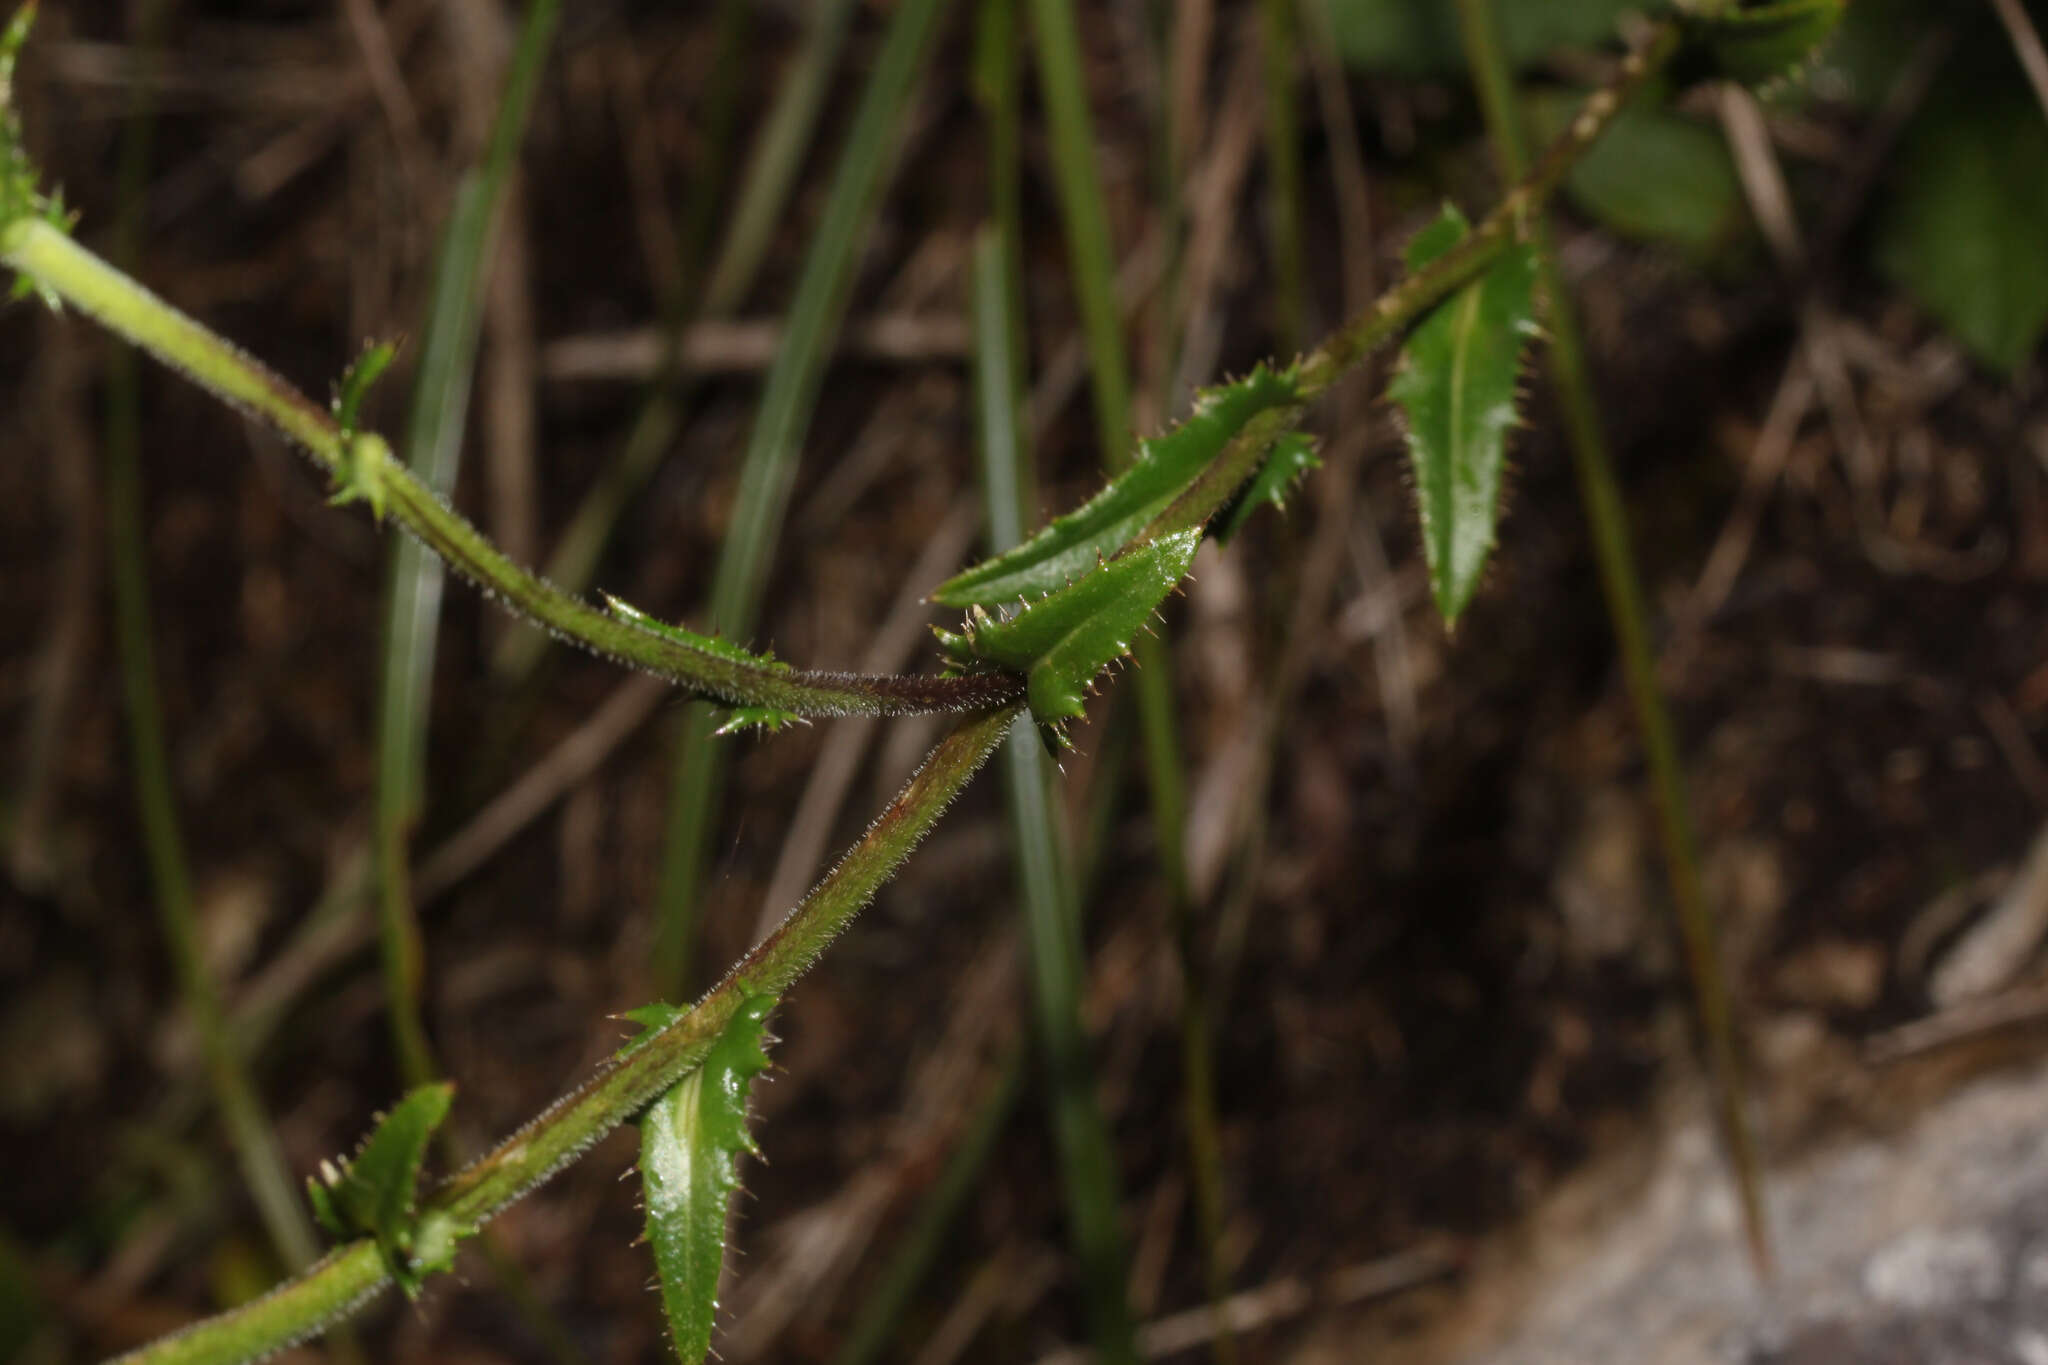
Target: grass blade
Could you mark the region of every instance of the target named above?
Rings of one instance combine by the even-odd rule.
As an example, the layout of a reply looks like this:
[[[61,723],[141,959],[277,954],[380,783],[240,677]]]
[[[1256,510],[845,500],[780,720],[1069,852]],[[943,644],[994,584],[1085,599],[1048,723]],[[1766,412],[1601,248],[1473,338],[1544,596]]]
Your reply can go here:
[[[1305,334],[1302,241],[1302,171],[1295,89],[1297,37],[1293,0],[1261,0],[1260,26],[1266,105],[1267,224],[1275,275],[1274,318],[1276,340],[1282,354],[1296,353]]]
[[[1126,1255],[1120,1223],[1121,1203],[1111,1134],[1096,1101],[1079,1003],[1086,982],[1078,900],[1055,810],[1046,754],[1026,734],[1012,734],[1004,758],[1005,787],[1034,986],[1035,1021],[1044,1062],[1073,1246],[1080,1262],[1097,1351],[1103,1360],[1135,1360],[1135,1330],[1124,1289]],[[1021,490],[1030,486],[1030,457],[1020,417],[1014,344],[1021,331],[1011,309],[1016,258],[1013,245],[999,229],[984,229],[976,243],[973,264],[976,390],[982,471],[992,547],[1001,550],[1017,543],[1026,526]]]
[[[930,52],[946,0],[905,0],[891,18],[887,37],[861,98],[792,301],[782,344],[768,378],[741,468],[738,492],[716,572],[708,616],[712,629],[743,639],[754,627],[801,447],[808,430],[831,346],[843,321],[856,269],[884,180],[895,164],[896,136]],[[692,705],[681,722],[657,907],[652,972],[657,994],[679,998],[689,993],[699,883],[716,797],[723,784],[726,748],[713,742],[710,708]]]
[[[114,613],[115,646],[128,722],[135,797],[156,908],[172,961],[178,995],[198,1034],[209,1088],[242,1175],[272,1245],[289,1269],[302,1269],[317,1256],[317,1242],[242,1052],[234,1039],[203,955],[189,867],[174,796],[150,630],[151,613],[144,531],[139,373],[134,350],[117,346],[108,355],[106,523]],[[149,88],[134,86],[119,154],[119,195],[112,259],[131,269],[139,256],[154,121]],[[160,0],[145,4],[137,18],[136,49],[149,54],[157,49],[166,6]]]
[[[1549,356],[1607,605],[1650,775],[1668,877],[1700,1022],[1718,1120],[1734,1174],[1753,1263],[1768,1278],[1773,1261],[1760,1158],[1744,1105],[1734,1005],[1721,964],[1718,926],[1706,901],[1682,758],[1657,675],[1642,587],[1637,575],[1627,519],[1569,296],[1561,286],[1545,223],[1539,217],[1536,232],[1538,286],[1548,301]],[[1495,30],[1493,0],[1458,0],[1461,30],[1503,179],[1513,181],[1523,176],[1528,160],[1507,64]]]
[[[445,566],[415,540],[402,536],[393,545],[378,707],[375,849],[378,871],[381,940],[388,1006],[401,1073],[410,1087],[430,1081],[436,1072],[419,1009],[423,957],[407,876],[409,837],[423,801],[426,719]],[[483,163],[460,183],[438,253],[402,446],[407,465],[445,499],[452,492],[466,423],[485,279],[503,201],[560,11],[560,0],[534,0],[526,12]]]
[[[844,46],[854,0],[821,0],[811,7],[807,34],[758,136],[701,297],[692,300],[687,282],[711,216],[725,203],[723,176],[717,166],[693,179],[683,216],[684,239],[679,248],[686,288],[670,313],[661,360],[618,456],[581,502],[546,565],[547,577],[573,593],[587,589],[615,525],[658,466],[685,420],[691,399],[690,387],[679,384],[682,334],[691,320],[728,316],[748,294],[813,139],[829,80]],[[504,637],[492,662],[494,675],[509,685],[525,680],[552,641],[545,632],[522,627]],[[744,92],[734,81],[711,93],[712,145],[719,146],[730,121],[725,99],[731,93],[734,110]],[[753,0],[733,0],[742,9]]]

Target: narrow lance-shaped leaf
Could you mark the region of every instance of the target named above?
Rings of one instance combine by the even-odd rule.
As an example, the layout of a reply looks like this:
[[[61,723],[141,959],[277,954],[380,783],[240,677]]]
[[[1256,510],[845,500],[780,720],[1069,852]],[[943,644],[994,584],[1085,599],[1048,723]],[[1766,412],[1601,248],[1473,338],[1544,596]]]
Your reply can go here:
[[[336,388],[332,409],[337,422],[341,464],[335,473],[335,490],[328,501],[337,506],[360,500],[367,501],[375,521],[383,521],[387,494],[382,479],[390,453],[388,445],[372,433],[360,433],[359,424],[362,407],[369,390],[394,360],[397,352],[396,342],[371,343],[345,371]]]
[[[641,1119],[641,1161],[648,1238],[658,1267],[663,1300],[677,1354],[688,1365],[702,1361],[709,1351],[723,1261],[728,1203],[738,1184],[734,1161],[741,1152],[758,1153],[747,1127],[748,1092],[752,1079],[769,1065],[763,1048],[765,1021],[777,1002],[773,995],[748,996],[697,1069],[652,1103]],[[671,1006],[653,1004],[629,1015],[648,1027],[643,1039],[683,1012]]]
[[[1072,583],[1006,616],[996,616],[975,604],[960,634],[935,629],[944,653],[956,667],[971,669],[990,665],[1026,674],[1028,704],[1048,748],[1065,743],[1064,722],[1084,712],[1084,695],[1110,661],[1126,656],[1132,639],[1186,573],[1201,540],[1199,526],[1128,550]]]
[[[1485,274],[1445,300],[1411,333],[1389,392],[1405,416],[1426,558],[1435,599],[1446,624],[1454,624],[1474,594],[1494,541],[1507,436],[1516,419],[1515,406],[1523,353],[1534,332],[1534,248],[1521,243],[1508,249]],[[1417,271],[1455,245],[1468,231],[1464,218],[1448,205],[1439,220],[1417,235],[1406,252],[1409,270]]]
[[[988,606],[1055,591],[1093,571],[1098,562],[1115,557],[1213,461],[1231,439],[1258,413],[1299,402],[1294,370],[1272,371],[1261,365],[1235,382],[1201,392],[1189,417],[1161,436],[1140,442],[1140,454],[1132,466],[1081,507],[1055,519],[1033,537],[947,581],[931,594],[931,600],[949,606]]]
[[[1224,516],[1216,537],[1221,543],[1231,540],[1260,506],[1269,504],[1283,511],[1286,499],[1295,484],[1310,471],[1320,467],[1321,461],[1316,452],[1314,439],[1303,432],[1290,432],[1276,442],[1255,476],[1237,496]]]
[[[307,1179],[308,1194],[316,1219],[326,1231],[338,1238],[369,1236],[376,1241],[392,1275],[411,1296],[426,1275],[449,1264],[456,1238],[451,1227],[422,1228],[417,1209],[418,1183],[428,1143],[450,1110],[454,1086],[444,1082],[415,1087],[381,1119],[353,1156],[339,1162],[322,1161],[319,1176]]]
[[[756,654],[717,637],[704,635],[666,623],[608,594],[603,594],[608,608],[615,617],[637,628],[693,650],[772,674],[789,674],[794,671],[788,664],[775,659],[771,653]],[[723,736],[749,727],[777,731],[792,723],[809,723],[795,711],[769,705],[735,706],[715,732]]]

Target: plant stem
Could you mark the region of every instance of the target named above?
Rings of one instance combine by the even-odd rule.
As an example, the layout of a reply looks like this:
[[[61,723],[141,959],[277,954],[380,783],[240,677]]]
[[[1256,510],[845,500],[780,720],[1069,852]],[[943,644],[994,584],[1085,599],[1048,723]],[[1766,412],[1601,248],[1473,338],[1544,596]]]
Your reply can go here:
[[[387,443],[373,433],[356,434],[346,451],[335,419],[266,367],[180,312],[40,218],[19,218],[0,227],[0,261],[237,408],[268,423],[332,476],[372,480],[388,514],[507,609],[593,652],[673,681],[695,693],[733,705],[767,706],[807,715],[884,715],[973,710],[1003,703],[1022,692],[1017,680],[991,673],[958,678],[878,676],[799,670],[702,650],[641,628],[573,597],[512,562],[477,529],[395,460]]]
[[[1503,250],[1523,237],[1535,216],[1578,160],[1597,140],[1630,95],[1672,58],[1681,37],[1676,23],[1659,23],[1648,42],[1623,59],[1616,82],[1593,93],[1527,176],[1463,240],[1421,270],[1404,277],[1300,360],[1296,373],[1297,406],[1268,409],[1254,417],[1182,494],[1134,539],[1142,543],[1207,523],[1256,471],[1275,441],[1299,423],[1306,404],[1332,387],[1367,355],[1398,337],[1444,298],[1485,271]]]
[[[1022,707],[1013,704],[961,717],[886,809],[807,897],[688,1012],[614,1061],[422,1201],[421,1221],[446,1220],[461,1236],[470,1234],[546,1180],[697,1067],[744,1000],[758,994],[780,995],[809,968],[900,865],[1009,732]],[[364,1239],[339,1248],[303,1275],[269,1294],[120,1358],[121,1365],[226,1365],[256,1358],[313,1336],[364,1304],[389,1285],[388,1275],[375,1243]]]
[[[1751,1257],[1760,1274],[1768,1279],[1773,1259],[1757,1146],[1743,1107],[1743,1083],[1732,1002],[1721,961],[1718,926],[1705,898],[1683,760],[1656,671],[1644,596],[1635,563],[1627,519],[1574,310],[1556,266],[1546,219],[1535,217],[1539,293],[1548,301],[1549,359],[1604,594],[1650,776],[1667,874],[1706,1051],[1718,1125],[1735,1175]],[[1457,0],[1461,30],[1494,150],[1504,178],[1513,181],[1526,174],[1527,154],[1509,66],[1495,26],[1494,0]]]

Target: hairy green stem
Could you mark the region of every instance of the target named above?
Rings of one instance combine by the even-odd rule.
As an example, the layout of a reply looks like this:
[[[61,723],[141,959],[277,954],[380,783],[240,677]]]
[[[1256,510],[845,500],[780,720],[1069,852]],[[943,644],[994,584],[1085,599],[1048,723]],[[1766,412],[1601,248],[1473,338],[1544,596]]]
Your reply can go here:
[[[1013,704],[964,716],[932,752],[897,796],[809,895],[688,1012],[613,1062],[421,1202],[421,1225],[440,1224],[465,1237],[545,1181],[695,1068],[748,996],[779,995],[801,976],[885,883],[1006,736],[1022,708]],[[375,1244],[365,1239],[338,1248],[306,1273],[263,1297],[119,1358],[122,1365],[236,1365],[314,1336],[381,1293],[391,1280]]]
[[[1700,1023],[1719,1128],[1733,1169],[1751,1254],[1758,1271],[1768,1278],[1773,1260],[1758,1147],[1743,1107],[1742,1067],[1736,1043],[1734,1010],[1722,963],[1717,922],[1706,900],[1682,756],[1656,670],[1643,589],[1636,568],[1626,513],[1570,296],[1557,269],[1546,220],[1540,214],[1532,224],[1537,250],[1538,290],[1547,301],[1548,356],[1597,562],[1599,575],[1651,781],[1666,869]],[[1457,0],[1461,30],[1495,153],[1504,178],[1514,180],[1526,174],[1527,152],[1508,62],[1495,26],[1494,0]]]
[[[569,595],[509,559],[475,527],[403,467],[380,436],[361,432],[346,443],[335,419],[265,366],[180,312],[40,218],[18,218],[0,228],[0,261],[238,409],[271,425],[331,475],[372,489],[388,514],[507,609],[598,654],[667,679],[706,697],[732,705],[765,706],[807,715],[884,714],[974,710],[1002,704],[1022,692],[1018,681],[992,673],[960,678],[879,676],[789,669],[705,651],[642,628]]]

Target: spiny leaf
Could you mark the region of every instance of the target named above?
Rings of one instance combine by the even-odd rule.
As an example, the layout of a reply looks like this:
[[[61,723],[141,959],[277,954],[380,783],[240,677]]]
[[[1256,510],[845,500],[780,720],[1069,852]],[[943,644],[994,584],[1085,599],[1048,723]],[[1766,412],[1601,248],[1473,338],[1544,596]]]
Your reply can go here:
[[[639,1025],[642,1031],[632,1037],[614,1054],[616,1059],[622,1059],[640,1048],[662,1029],[688,1012],[685,1008],[657,1001],[626,1011],[619,1017]]]
[[[1762,85],[1787,76],[1811,60],[1838,25],[1847,8],[1847,0],[1772,0],[1764,4],[1718,3],[1688,5],[1681,14],[1689,46],[1677,68],[1682,76],[1694,79],[1724,78],[1748,85]]]
[[[450,1110],[454,1086],[446,1082],[417,1086],[384,1116],[354,1154],[340,1163],[322,1161],[319,1177],[307,1179],[308,1195],[318,1222],[336,1238],[374,1237],[393,1276],[411,1296],[429,1274],[451,1262],[455,1244],[465,1233],[444,1215],[424,1237],[416,1205],[417,1186],[428,1143]]]
[[[700,1067],[652,1103],[641,1119],[641,1161],[648,1235],[659,1272],[663,1300],[678,1357],[691,1365],[704,1359],[710,1347],[723,1260],[728,1200],[738,1185],[733,1163],[740,1152],[759,1154],[746,1125],[749,1083],[769,1065],[763,1047],[765,1021],[777,1002],[773,995],[748,996],[709,1051]],[[658,1006],[634,1013],[650,1021],[650,1033],[677,1012],[670,1006]]]
[[[754,728],[775,732],[793,724],[809,724],[809,719],[795,712],[772,706],[737,706],[730,710],[721,724],[714,731],[715,735],[723,736]]]
[[[1534,332],[1534,248],[1519,244],[1507,250],[1486,273],[1441,303],[1410,335],[1389,392],[1407,418],[1407,438],[1433,592],[1445,623],[1454,625],[1475,590],[1494,540],[1507,433],[1516,421],[1515,404],[1523,351]],[[1457,243],[1468,231],[1464,218],[1448,205],[1440,219],[1415,237],[1407,251],[1408,269],[1416,271]]]
[[[682,627],[670,625],[609,594],[601,594],[611,612],[626,623],[684,646],[737,663],[778,672],[792,672],[789,665],[775,659],[771,653],[757,654],[717,637],[699,634]]]
[[[1201,540],[1199,526],[1130,549],[1072,583],[1006,616],[994,616],[976,603],[960,634],[934,629],[945,655],[957,668],[998,667],[1026,674],[1027,702],[1048,748],[1065,743],[1064,722],[1084,712],[1084,696],[1105,666],[1128,653],[1130,642],[1186,573]]]
[[[1294,370],[1270,371],[1262,364],[1236,382],[1200,393],[1190,417],[1164,435],[1140,442],[1140,454],[1131,467],[1080,508],[1056,519],[1029,540],[956,576],[930,594],[933,601],[949,606],[990,606],[1056,590],[1092,571],[1099,561],[1117,556],[1152,518],[1167,507],[1253,417],[1263,411],[1297,402]]]
[[[1233,538],[1257,508],[1267,504],[1284,511],[1286,497],[1299,479],[1321,464],[1313,438],[1302,432],[1291,432],[1277,440],[1258,472],[1233,501],[1216,539],[1224,543]]]

